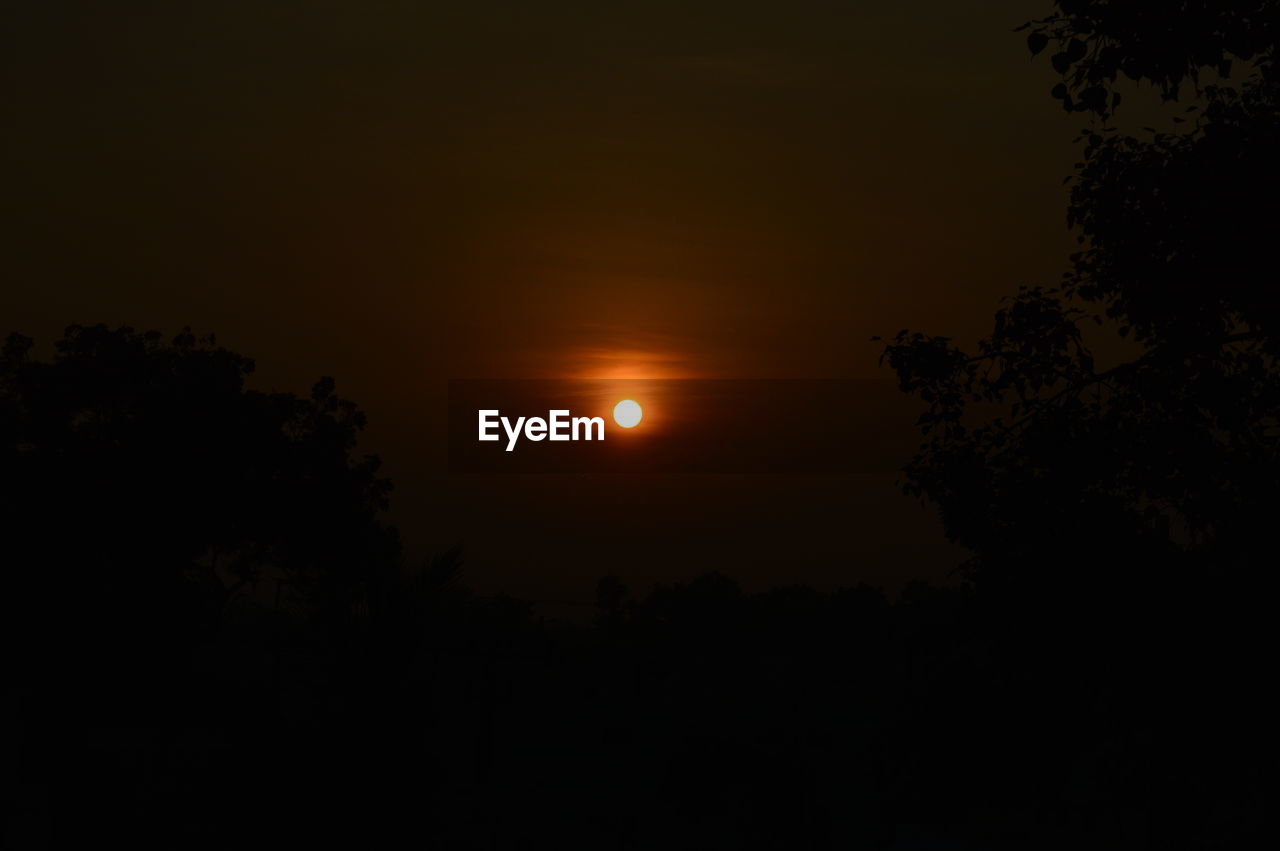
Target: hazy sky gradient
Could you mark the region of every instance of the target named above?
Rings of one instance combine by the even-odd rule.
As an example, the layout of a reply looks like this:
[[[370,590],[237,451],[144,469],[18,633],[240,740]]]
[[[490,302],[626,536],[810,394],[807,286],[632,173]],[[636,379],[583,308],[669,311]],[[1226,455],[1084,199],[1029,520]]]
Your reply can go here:
[[[324,373],[371,415],[370,441],[399,485],[398,517],[415,552],[483,536],[484,525],[519,515],[529,523],[519,578],[557,570],[596,576],[593,553],[641,537],[649,543],[625,557],[640,565],[692,539],[662,482],[633,493],[581,483],[562,488],[569,514],[615,499],[627,503],[589,534],[563,527],[533,484],[491,494],[482,483],[445,480],[441,473],[443,380],[454,377],[611,375],[628,371],[709,377],[868,377],[880,375],[872,336],[910,327],[969,339],[985,330],[999,295],[1057,278],[1071,244],[1063,223],[1075,124],[1047,95],[1055,77],[1045,62],[1032,64],[1016,25],[1047,10],[1044,2],[769,3],[717,2],[433,2],[258,0],[8,3],[0,14],[5,192],[0,247],[4,325],[47,340],[71,321],[176,329],[186,323],[259,360],[261,385],[300,390]],[[729,558],[829,563],[855,581],[943,551],[935,528],[882,481],[836,503],[829,492],[783,496],[729,486],[714,493],[696,563],[709,564],[750,512],[781,513],[762,542],[728,546]],[[510,561],[515,550],[475,543],[476,563]],[[897,550],[885,531],[918,530]]]

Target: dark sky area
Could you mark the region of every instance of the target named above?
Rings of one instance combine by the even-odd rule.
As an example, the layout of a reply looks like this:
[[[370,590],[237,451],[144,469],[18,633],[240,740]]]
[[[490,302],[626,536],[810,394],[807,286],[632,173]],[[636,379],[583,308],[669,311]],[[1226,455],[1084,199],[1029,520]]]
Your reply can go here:
[[[324,373],[369,413],[368,444],[397,483],[394,514],[413,558],[462,542],[473,585],[548,600],[590,600],[594,578],[611,570],[638,587],[718,568],[756,586],[796,581],[825,586],[940,576],[962,556],[947,546],[931,513],[897,494],[893,476],[446,476],[443,437],[445,388],[448,378],[887,378],[870,337],[906,327],[970,339],[986,330],[999,297],[1022,284],[1056,281],[1072,243],[1063,219],[1076,124],[1047,95],[1055,77],[1045,62],[1033,63],[1015,26],[1047,11],[1041,0],[986,2],[459,2],[251,0],[124,2],[6,2],[0,20],[3,127],[2,326],[48,341],[70,322],[194,329],[258,360],[257,387],[302,391]]]

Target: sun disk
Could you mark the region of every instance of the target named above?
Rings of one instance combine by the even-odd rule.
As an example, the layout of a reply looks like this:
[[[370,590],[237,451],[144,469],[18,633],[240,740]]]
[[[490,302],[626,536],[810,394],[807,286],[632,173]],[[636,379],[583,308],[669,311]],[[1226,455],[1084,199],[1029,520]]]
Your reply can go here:
[[[613,411],[613,418],[618,425],[624,428],[633,428],[641,421],[643,414],[641,407],[636,401],[626,399],[617,403]]]

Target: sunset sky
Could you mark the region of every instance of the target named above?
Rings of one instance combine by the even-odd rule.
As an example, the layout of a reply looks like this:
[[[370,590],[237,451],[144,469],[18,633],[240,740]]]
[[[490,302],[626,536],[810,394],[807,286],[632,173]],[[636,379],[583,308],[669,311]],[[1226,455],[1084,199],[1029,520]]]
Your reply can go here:
[[[752,584],[894,582],[917,575],[935,578],[962,556],[946,546],[930,513],[897,494],[893,476],[447,476],[444,462],[445,389],[448,378],[887,378],[871,338],[907,327],[969,340],[986,330],[1000,295],[1057,279],[1072,244],[1063,216],[1076,124],[1046,95],[1055,78],[1046,62],[1032,63],[1017,25],[1047,11],[1042,1],[764,4],[727,2],[431,2],[334,0],[82,3],[8,3],[0,13],[4,172],[2,328],[49,341],[71,322],[196,330],[258,360],[257,387],[303,391],[322,374],[369,413],[368,445],[397,484],[394,513],[412,558],[463,543],[473,585],[549,600],[590,600],[595,577],[614,570],[638,588],[716,568]]]

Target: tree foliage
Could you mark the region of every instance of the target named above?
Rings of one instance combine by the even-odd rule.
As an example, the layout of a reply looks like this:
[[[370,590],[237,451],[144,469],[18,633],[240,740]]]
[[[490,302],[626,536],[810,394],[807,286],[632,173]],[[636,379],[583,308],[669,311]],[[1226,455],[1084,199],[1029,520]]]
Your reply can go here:
[[[372,581],[393,568],[399,555],[396,533],[381,522],[391,483],[377,475],[378,458],[354,455],[364,416],[353,403],[337,397],[332,379],[320,379],[307,397],[247,389],[254,362],[186,330],[168,341],[158,333],[100,326],[68,328],[50,361],[34,358],[31,339],[11,334],[0,359],[0,478],[5,482],[3,512],[10,527],[6,542],[7,579],[31,615],[25,638],[41,634],[51,641],[100,629],[98,641],[132,637],[139,648],[187,644],[232,593],[269,576],[307,599],[319,610],[339,617],[365,598]]]
[[[1276,189],[1280,189],[1280,100],[1274,67],[1280,8],[1275,2],[1059,2],[1053,15],[1027,24],[1032,54],[1054,47],[1049,60],[1064,79],[1053,93],[1068,109],[1094,116],[1082,134],[1083,156],[1071,181],[1068,219],[1080,246],[1058,285],[1024,288],[1001,306],[990,335],[966,351],[947,338],[902,331],[888,343],[882,358],[897,372],[902,388],[923,400],[924,445],[907,470],[907,488],[938,503],[951,536],[974,552],[973,575],[1055,562],[1130,564],[1195,554],[1229,566],[1256,562],[1280,498],[1280,370],[1280,301],[1275,276]],[[1134,136],[1103,125],[1121,101],[1114,85],[1120,75],[1150,85],[1165,102],[1177,102],[1176,130]]]
[[[1165,101],[1177,101],[1188,83],[1197,88],[1206,72],[1229,78],[1236,63],[1252,63],[1270,75],[1276,38],[1280,28],[1280,6],[1272,0],[1178,0],[1169,3],[1156,0],[1057,0],[1053,14],[1024,24],[1028,48],[1033,56],[1051,48],[1049,63],[1064,79],[1051,91],[1067,111],[1090,112],[1106,119],[1121,102],[1113,86],[1121,77],[1153,85]]]

